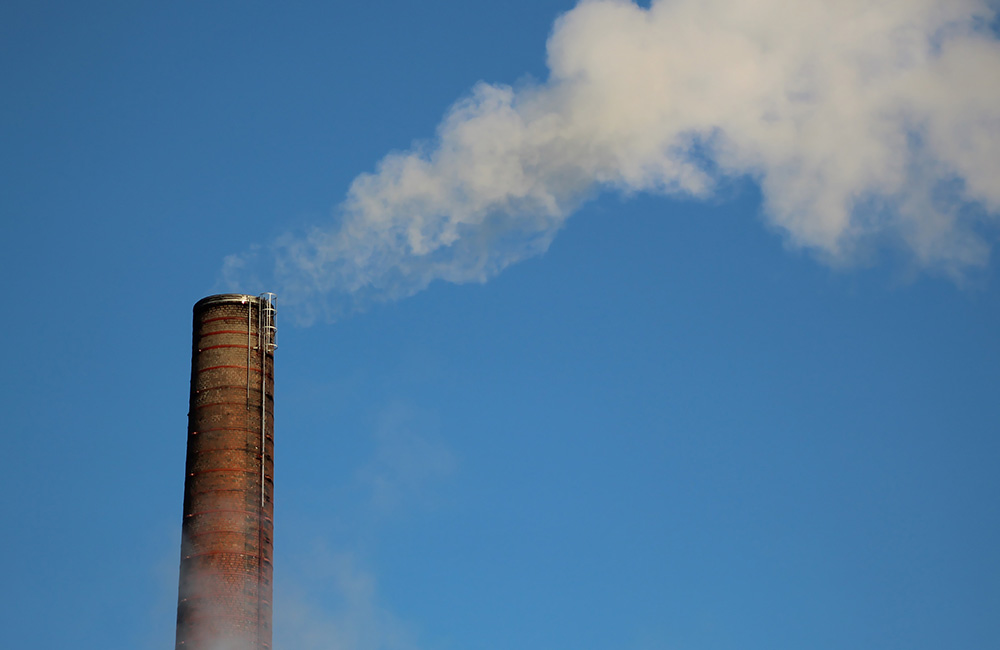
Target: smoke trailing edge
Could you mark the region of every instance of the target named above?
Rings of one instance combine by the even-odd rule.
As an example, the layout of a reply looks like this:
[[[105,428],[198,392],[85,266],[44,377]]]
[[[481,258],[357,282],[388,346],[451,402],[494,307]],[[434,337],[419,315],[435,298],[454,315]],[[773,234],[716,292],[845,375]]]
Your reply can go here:
[[[919,267],[956,276],[987,262],[992,242],[987,238],[1000,206],[1000,45],[989,25],[996,24],[996,4],[973,0],[661,0],[645,8],[626,0],[585,0],[557,19],[547,44],[549,79],[544,83],[518,88],[481,82],[447,111],[433,141],[384,156],[374,171],[357,176],[331,222],[225,259],[224,276],[229,283],[247,282],[250,269],[270,268],[269,286],[278,286],[285,305],[307,319],[323,315],[331,320],[375,303],[413,295],[435,280],[457,283],[485,282],[511,264],[543,253],[567,219],[586,200],[604,191],[709,197],[721,178],[749,176],[761,186],[765,217],[793,247],[809,250],[831,265],[850,265],[864,248],[892,246],[901,249]]]

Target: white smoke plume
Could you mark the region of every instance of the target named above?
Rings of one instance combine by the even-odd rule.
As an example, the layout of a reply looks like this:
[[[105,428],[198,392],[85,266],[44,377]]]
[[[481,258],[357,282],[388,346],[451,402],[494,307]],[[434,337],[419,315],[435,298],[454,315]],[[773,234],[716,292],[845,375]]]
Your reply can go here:
[[[547,45],[549,79],[519,88],[482,82],[448,111],[433,141],[385,156],[374,172],[357,176],[331,222],[304,235],[287,235],[267,248],[226,259],[226,275],[235,280],[261,254],[274,257],[275,279],[286,305],[308,302],[326,304],[331,318],[367,304],[411,295],[436,280],[460,283],[487,280],[512,263],[543,253],[567,218],[587,199],[607,190],[707,197],[721,178],[750,177],[762,188],[765,218],[785,234],[790,245],[811,250],[831,264],[846,264],[872,245],[902,248],[921,267],[956,275],[987,262],[1000,205],[1000,44],[993,30],[997,4],[982,0],[656,0],[647,9],[628,0],[585,0],[556,21]]]

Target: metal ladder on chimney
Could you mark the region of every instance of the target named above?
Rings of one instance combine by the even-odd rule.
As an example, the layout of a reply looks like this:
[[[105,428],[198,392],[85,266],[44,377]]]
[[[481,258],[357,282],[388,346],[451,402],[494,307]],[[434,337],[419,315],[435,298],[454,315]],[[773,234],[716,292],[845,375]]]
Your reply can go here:
[[[260,354],[261,386],[260,401],[260,514],[263,519],[265,505],[266,483],[266,422],[267,355],[277,349],[275,320],[276,312],[276,294],[269,292],[258,295],[258,318],[257,329],[258,339],[256,349]],[[262,641],[261,618],[262,605],[260,597],[261,582],[263,578],[263,522],[258,523],[258,582],[257,629],[258,649],[270,650],[270,645]]]
[[[266,414],[267,354],[272,353],[277,348],[275,319],[276,313],[276,294],[267,292],[259,295],[258,312],[258,349],[261,355],[261,407],[260,416],[261,438],[260,442],[261,458],[261,474],[260,478],[261,492],[261,507],[265,506],[265,472],[266,440]]]

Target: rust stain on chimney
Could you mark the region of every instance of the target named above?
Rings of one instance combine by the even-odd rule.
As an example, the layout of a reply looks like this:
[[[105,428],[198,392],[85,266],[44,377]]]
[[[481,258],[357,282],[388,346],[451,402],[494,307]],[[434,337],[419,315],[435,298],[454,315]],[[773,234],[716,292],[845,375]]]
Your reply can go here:
[[[270,650],[272,641],[273,428],[273,357],[275,346],[274,294],[253,295],[225,294],[206,297],[194,305],[193,343],[176,642],[177,650]]]

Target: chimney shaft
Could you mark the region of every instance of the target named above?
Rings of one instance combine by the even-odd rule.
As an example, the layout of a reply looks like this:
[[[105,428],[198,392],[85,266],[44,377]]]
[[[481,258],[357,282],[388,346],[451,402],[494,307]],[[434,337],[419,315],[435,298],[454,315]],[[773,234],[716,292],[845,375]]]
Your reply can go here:
[[[275,341],[273,293],[258,297],[238,294],[208,296],[194,305],[192,362],[176,642],[177,650],[270,650],[271,644],[273,493],[273,354]]]

